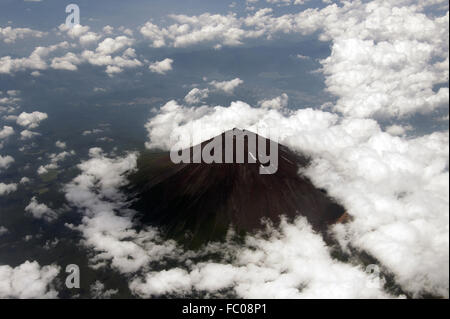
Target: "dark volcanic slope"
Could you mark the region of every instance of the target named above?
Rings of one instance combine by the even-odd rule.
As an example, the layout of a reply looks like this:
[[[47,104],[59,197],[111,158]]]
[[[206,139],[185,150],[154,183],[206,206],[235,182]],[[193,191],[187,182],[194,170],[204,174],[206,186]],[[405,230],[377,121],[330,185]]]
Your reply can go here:
[[[294,153],[284,146],[279,145],[279,157],[278,171],[272,175],[260,175],[258,163],[248,163],[236,164],[207,164],[203,163],[173,164],[168,153],[148,154],[140,157],[138,164],[139,171],[130,178],[134,197],[133,207],[139,211],[142,222],[154,225],[163,226],[173,238],[187,240],[191,246],[197,246],[208,241],[223,239],[230,225],[240,233],[261,228],[261,219],[266,218],[278,224],[281,214],[291,218],[301,215],[306,216],[316,231],[324,230],[328,225],[337,221],[344,213],[344,209],[327,196],[324,192],[318,189],[305,177],[298,174],[299,167],[306,166],[309,160]],[[245,151],[248,151],[247,139],[245,139]],[[201,144],[202,149],[207,142]],[[186,237],[190,237],[190,242]]]

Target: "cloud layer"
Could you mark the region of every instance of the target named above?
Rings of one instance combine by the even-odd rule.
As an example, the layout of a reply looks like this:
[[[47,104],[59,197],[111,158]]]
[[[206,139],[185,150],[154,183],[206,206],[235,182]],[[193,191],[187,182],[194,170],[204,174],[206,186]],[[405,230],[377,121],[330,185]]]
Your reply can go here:
[[[406,290],[416,296],[426,292],[448,297],[449,242],[448,215],[449,197],[448,176],[449,137],[448,132],[439,132],[413,139],[400,138],[382,131],[375,120],[343,118],[331,113],[310,109],[294,111],[254,108],[243,102],[233,102],[228,108],[223,106],[192,108],[183,106],[171,101],[162,107],[159,114],[149,120],[146,126],[149,133],[147,147],[169,149],[176,143],[190,147],[192,135],[195,144],[234,127],[258,131],[262,128],[271,127],[270,133],[278,135],[281,142],[312,157],[314,163],[305,173],[320,187],[327,189],[330,194],[342,202],[354,219],[345,226],[337,226],[334,233],[344,249],[350,247],[367,252],[379,260],[388,271],[394,274],[398,283]]]
[[[53,265],[41,267],[37,262],[32,262],[26,261],[26,262],[14,268],[7,266],[0,266],[0,298],[18,298],[22,299],[39,298],[39,299],[54,298],[58,297],[58,293],[51,285],[51,284],[60,271],[60,267]]]

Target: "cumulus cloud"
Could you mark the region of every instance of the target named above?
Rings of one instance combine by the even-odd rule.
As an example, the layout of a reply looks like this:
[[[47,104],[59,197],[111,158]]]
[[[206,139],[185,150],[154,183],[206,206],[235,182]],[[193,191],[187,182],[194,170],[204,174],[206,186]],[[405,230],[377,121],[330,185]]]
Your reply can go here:
[[[73,39],[78,39],[81,45],[89,45],[93,43],[96,43],[101,37],[102,36],[94,32],[89,31],[91,27],[87,26],[84,26],[79,24],[72,27],[69,27],[65,24],[61,24],[58,28],[61,32],[66,32],[69,37]]]
[[[435,85],[448,83],[449,47],[448,36],[448,13],[442,16],[426,15],[427,2],[373,0],[368,2],[344,2],[341,6],[331,4],[321,9],[307,9],[298,13],[274,16],[272,9],[265,8],[247,16],[238,18],[234,14],[222,15],[212,15],[208,13],[197,16],[175,15],[169,16],[175,23],[163,29],[148,21],[140,30],[144,36],[152,41],[152,45],[158,47],[167,45],[177,47],[206,43],[219,47],[223,45],[241,45],[245,39],[265,37],[271,39],[278,34],[293,34],[308,35],[318,32],[320,41],[331,41],[331,55],[322,61],[322,71],[326,77],[327,90],[338,97],[338,102],[333,106],[334,110],[353,117],[400,117],[418,112],[427,113],[448,104],[449,94],[448,87],[441,87],[438,91],[434,90]]]
[[[65,149],[67,146],[66,142],[63,142],[58,140],[58,141],[55,142],[55,146],[61,149]]]
[[[22,177],[19,183],[21,184],[25,184],[30,183],[31,180],[27,177]]]
[[[49,170],[53,170],[58,168],[59,166],[57,164],[49,163],[50,164],[42,165],[38,168],[37,173],[40,175],[47,174]]]
[[[10,56],[6,56],[0,57],[0,73],[11,74],[19,71],[23,71],[28,69],[37,70],[44,70],[48,68],[46,60],[49,54],[59,49],[64,48],[68,48],[69,46],[68,42],[61,42],[61,43],[53,45],[46,47],[36,47],[30,55],[31,56],[20,58],[13,58]]]
[[[9,155],[5,156],[0,155],[0,171],[1,169],[5,169],[7,168],[14,162],[14,158],[10,156]]]
[[[25,211],[31,214],[34,218],[39,219],[43,219],[49,222],[55,221],[54,220],[58,217],[57,213],[46,205],[41,203],[38,203],[36,197],[32,197],[32,198],[29,204],[25,207]]]
[[[107,26],[104,26],[102,30],[103,30],[104,33],[109,35],[110,33],[111,35],[114,31],[114,27],[113,27],[109,25],[105,25]]]
[[[106,66],[105,72],[110,76],[117,73],[121,73],[124,68],[133,68],[143,65],[136,57],[135,50],[132,48],[128,48],[123,51],[121,55],[112,56],[113,53],[117,53],[133,42],[131,39],[122,36],[114,39],[108,38],[101,42],[95,51],[85,50],[79,54],[75,54],[70,52],[63,56],[52,58],[51,67],[55,69],[60,69],[74,71],[78,69],[78,65],[82,63],[88,63],[97,66]]]
[[[322,29],[321,40],[332,40],[332,51],[330,56],[322,61],[328,91],[339,98],[333,109],[352,117],[399,117],[418,112],[427,114],[437,108],[446,106],[449,98],[448,86],[434,92],[434,85],[448,82],[448,38],[443,35],[448,33],[448,15],[434,17],[424,14],[424,5],[412,5],[407,1],[372,1],[365,3],[356,2],[345,4],[341,7],[331,5],[321,10],[306,10],[299,15],[297,29],[302,32]],[[340,23],[346,20],[350,23]]]
[[[175,256],[179,254],[173,241],[163,242],[158,231],[151,228],[146,228],[140,231],[136,231],[132,222],[133,212],[127,209],[124,196],[119,192],[119,188],[127,184],[126,174],[136,169],[137,154],[132,153],[120,158],[109,158],[98,148],[91,148],[90,153],[90,159],[78,165],[82,173],[65,187],[66,197],[69,203],[85,214],[81,225],[67,225],[81,232],[84,238],[83,243],[88,247],[93,249],[96,254],[91,261],[93,267],[101,267],[109,264],[115,269],[127,274],[136,272],[140,269],[145,269],[151,261],[159,261],[169,256]]]
[[[26,37],[34,37],[39,38],[43,37],[46,33],[28,28],[13,28],[10,26],[4,28],[0,27],[0,39],[1,39],[6,43],[13,43],[18,39],[23,39]]]
[[[308,109],[281,112],[275,109],[253,108],[242,102],[235,102],[228,107],[212,107],[188,108],[170,101],[147,123],[150,139],[148,146],[170,148],[174,134],[190,135],[193,122],[200,122],[204,138],[211,137],[235,126],[251,130],[264,125],[278,128],[283,143],[312,157],[314,162],[305,172],[317,185],[326,189],[343,203],[354,219],[347,224],[336,226],[332,232],[344,250],[352,246],[351,255],[355,251],[367,252],[378,260],[381,271],[394,275],[395,281],[407,292],[414,296],[426,293],[447,297],[448,290],[448,131],[414,139],[404,139],[384,133],[374,120],[346,119],[324,111]],[[100,149],[91,149],[91,158],[79,165],[82,173],[65,187],[66,199],[85,214],[82,225],[70,226],[83,234],[85,244],[97,253],[91,260],[97,268],[108,264],[125,274],[140,272],[130,283],[130,289],[139,296],[146,297],[170,294],[180,296],[188,295],[193,291],[200,291],[219,296],[225,291],[245,298],[272,298],[343,297],[356,298],[393,297],[384,289],[383,278],[366,273],[364,265],[340,262],[332,258],[330,249],[302,218],[291,224],[285,222],[277,229],[268,228],[264,234],[248,236],[244,245],[231,242],[210,244],[199,253],[222,252],[228,257],[218,260],[191,262],[197,253],[182,251],[173,243],[161,241],[157,230],[149,228],[137,232],[133,227],[132,218],[135,213],[128,210],[118,189],[126,183],[125,173],[135,168],[135,155],[129,155],[115,159],[106,157]],[[179,266],[157,271],[148,266],[153,262],[160,262],[166,258],[175,260]]]
[[[165,75],[168,71],[172,70],[172,66],[173,60],[169,58],[166,58],[166,59],[152,63],[149,65],[149,69],[153,72]]]
[[[161,28],[151,22],[147,22],[140,30],[141,34],[150,40],[153,47],[161,47],[169,44],[175,47],[182,47],[202,43],[212,43],[219,46],[223,44],[228,45],[237,45],[242,44],[241,40],[245,32],[240,27],[241,23],[235,15],[231,13],[225,16],[217,14],[206,13],[198,16],[174,15],[168,17],[176,22],[167,28]]]
[[[28,130],[24,130],[20,132],[21,138],[21,140],[28,140],[40,135],[40,133],[35,132]]]
[[[209,93],[209,89],[207,88],[203,89],[193,88],[192,90],[188,92],[188,94],[184,97],[184,101],[189,104],[197,104],[208,97]]]
[[[136,57],[134,49],[130,47],[134,42],[134,39],[126,36],[118,36],[114,38],[107,38],[98,44],[95,50],[84,50],[80,53],[68,52],[61,56],[48,56],[53,52],[59,49],[67,49],[70,47],[68,42],[62,42],[58,44],[47,47],[38,47],[33,51],[29,57],[17,58],[6,56],[0,58],[0,73],[12,74],[16,72],[31,69],[33,76],[40,76],[39,70],[46,70],[49,66],[54,69],[72,71],[76,71],[81,63],[87,63],[98,66],[104,66],[108,75],[111,75],[122,72],[124,68],[131,68],[143,65]],[[59,30],[66,33],[71,39],[78,39],[80,43],[84,46],[97,43],[101,37],[98,33],[90,32],[88,26],[77,25],[72,28],[68,28],[64,23],[59,28]],[[119,53],[123,51],[121,55]]]
[[[10,136],[14,134],[14,129],[12,127],[8,126],[3,126],[3,129],[0,130],[0,140],[3,139],[5,139]]]
[[[85,61],[93,65],[100,66],[106,66],[106,70],[107,74],[111,75],[122,72],[124,68],[133,68],[143,65],[136,57],[135,51],[132,47],[127,49],[120,55],[112,56],[108,54],[102,54],[103,50],[109,50],[105,47],[104,49],[97,51],[84,50],[81,54],[82,61]],[[120,49],[116,47],[109,48],[115,52]]]
[[[7,184],[0,182],[0,196],[6,195],[10,193],[15,192],[17,189],[17,184],[13,183],[9,184]]]
[[[67,157],[75,155],[75,153],[72,149],[72,151],[64,151],[58,154],[54,153],[49,155],[50,161],[51,162],[45,165],[41,165],[36,172],[40,175],[48,173],[48,170],[53,170],[59,168],[59,164],[58,163],[66,159]]]
[[[314,233],[305,220],[300,219],[294,224],[288,224],[284,222],[280,230],[267,229],[267,234],[248,237],[244,245],[228,241],[222,244],[213,243],[200,252],[184,251],[177,247],[174,242],[161,240],[158,230],[148,227],[138,231],[134,229],[132,220],[134,212],[128,210],[124,204],[119,188],[127,183],[125,174],[136,167],[136,155],[132,154],[118,158],[109,158],[98,148],[90,149],[90,159],[79,164],[81,174],[65,187],[67,201],[83,212],[84,217],[81,225],[67,225],[81,232],[84,238],[83,244],[93,249],[95,253],[91,260],[93,268],[109,265],[126,275],[140,273],[144,274],[132,277],[128,287],[137,295],[144,297],[172,294],[178,296],[189,294],[194,290],[219,295],[226,289],[231,290],[240,297],[258,297],[265,298],[284,297],[288,298],[305,297],[386,297],[390,295],[382,290],[383,282],[379,277],[369,275],[362,267],[343,263],[332,259],[330,252],[320,235]],[[161,271],[153,271],[150,265],[157,263],[164,267],[166,260],[171,260],[185,266],[181,268],[167,268]],[[205,261],[204,255],[209,253],[229,255],[221,257],[222,262]],[[201,262],[191,262],[195,258],[204,260]],[[335,289],[330,289],[328,282],[332,282]],[[234,260],[231,264],[227,259]]]
[[[118,293],[118,289],[105,289],[105,285],[99,281],[98,280],[90,286],[90,291],[92,298],[97,299],[109,299],[114,295]]]
[[[220,134],[224,131],[232,129],[236,127],[241,128],[248,128],[268,114],[279,115],[273,110],[268,111],[260,108],[253,108],[243,102],[234,102],[228,107],[219,106],[211,107],[206,106],[196,107],[188,107],[180,104],[172,100],[163,105],[158,114],[147,122],[146,127],[148,132],[149,140],[145,145],[149,148],[160,148],[168,150],[179,142],[181,147],[189,147],[191,142],[190,137],[194,138],[192,143],[196,144]]]
[[[245,245],[230,245],[221,248],[231,254],[233,261],[228,263],[208,262],[202,262],[194,264],[187,269],[175,268],[158,272],[149,272],[142,278],[137,278],[131,282],[130,289],[142,297],[158,296],[167,294],[182,295],[194,291],[202,291],[215,295],[220,295],[219,291],[230,291],[241,298],[385,298],[390,295],[383,291],[381,280],[366,273],[360,268],[331,259],[329,250],[320,235],[314,233],[305,219],[299,219],[293,224],[282,223],[279,231],[269,231],[267,240],[261,236],[247,237]]]
[[[272,99],[260,101],[258,104],[263,108],[270,108],[279,109],[287,107],[288,103],[288,95],[285,93],[284,93],[280,96]]]
[[[16,122],[18,125],[32,129],[36,128],[39,126],[40,122],[48,118],[48,116],[46,113],[35,111],[36,112],[29,113],[23,112],[17,117]]]
[[[317,186],[324,188],[343,204],[355,219],[344,226],[336,226],[334,234],[344,248],[351,247],[357,250],[366,252],[376,258],[387,271],[394,274],[397,283],[414,296],[430,293],[448,298],[448,271],[449,267],[448,240],[449,225],[448,176],[449,132],[439,132],[412,139],[405,139],[385,133],[375,120],[343,118],[338,115],[318,110],[306,109],[283,112],[273,109],[253,108],[242,102],[234,102],[228,107],[211,107],[189,108],[172,101],[162,107],[159,114],[149,120],[146,126],[150,137],[146,147],[169,149],[174,145],[190,146],[190,136],[195,135],[195,130],[201,127],[200,141],[214,136],[234,127],[257,131],[261,127],[270,127],[278,136],[281,142],[312,157],[314,162],[305,172]]]
[[[36,298],[40,299],[53,298],[57,298],[58,293],[52,285],[52,283],[60,271],[60,267],[55,265],[43,266],[42,268],[37,261],[32,262],[26,261],[26,262],[14,268],[7,265],[0,266],[0,298],[16,298],[25,299]]]
[[[125,36],[119,36],[115,38],[107,38],[100,43],[96,49],[96,51],[100,54],[105,55],[109,55],[132,45],[134,41],[132,39]]]
[[[236,87],[237,87],[243,83],[244,83],[244,81],[238,78],[236,78],[229,81],[220,81],[222,82],[214,81],[210,82],[210,86],[211,84],[216,90],[220,90],[228,94],[233,94]]]
[[[81,63],[82,61],[76,54],[69,52],[67,54],[61,57],[56,57],[52,59],[50,67],[54,69],[73,71],[77,70],[77,65]]]

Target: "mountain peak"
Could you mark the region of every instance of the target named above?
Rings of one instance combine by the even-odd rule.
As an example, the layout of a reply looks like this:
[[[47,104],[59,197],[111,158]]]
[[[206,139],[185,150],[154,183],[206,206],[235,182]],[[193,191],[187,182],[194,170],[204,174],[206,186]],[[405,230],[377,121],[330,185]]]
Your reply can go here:
[[[267,145],[275,143],[277,147],[277,170],[272,174],[261,174],[260,168],[263,164],[258,160],[251,160],[251,155],[242,162],[227,163],[222,153],[222,162],[206,163],[202,160],[195,162],[173,164],[168,153],[149,153],[142,155],[138,162],[138,172],[130,177],[133,193],[133,206],[139,213],[141,222],[163,227],[171,237],[190,242],[190,246],[197,246],[212,240],[221,240],[225,237],[229,227],[233,227],[238,233],[252,232],[263,227],[262,219],[278,224],[282,214],[289,219],[304,215],[316,231],[325,230],[329,225],[337,221],[345,213],[344,209],[322,191],[316,188],[308,178],[299,174],[299,169],[308,165],[308,158],[293,152],[286,147],[249,131],[235,128],[212,139],[190,148],[190,160],[194,160],[195,149],[203,151],[214,139],[224,138],[230,132],[235,133],[233,146],[237,148],[237,140],[244,134],[244,153],[248,154],[252,152],[259,153],[260,143],[254,151],[248,141],[255,137]],[[236,151],[232,159],[236,160]]]

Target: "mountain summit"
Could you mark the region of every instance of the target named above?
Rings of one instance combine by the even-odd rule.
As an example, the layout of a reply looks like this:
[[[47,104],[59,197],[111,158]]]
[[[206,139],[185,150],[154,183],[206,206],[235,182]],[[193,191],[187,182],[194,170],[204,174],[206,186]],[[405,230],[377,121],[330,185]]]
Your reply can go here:
[[[245,154],[252,153],[236,164],[238,152],[234,152],[233,163],[226,163],[225,147],[222,143],[222,161],[214,163],[206,163],[202,160],[194,159],[196,150],[204,150],[214,139],[205,142],[185,150],[191,156],[186,163],[173,164],[169,153],[151,153],[143,154],[138,161],[138,172],[130,176],[132,195],[132,207],[139,212],[140,220],[144,223],[163,227],[171,237],[182,240],[193,248],[212,240],[222,240],[231,226],[240,234],[253,231],[263,227],[262,219],[270,220],[275,224],[279,223],[281,214],[290,219],[300,216],[305,216],[316,231],[322,231],[344,215],[345,210],[323,191],[316,188],[307,177],[299,174],[299,169],[307,166],[309,161],[306,157],[293,152],[286,147],[248,131],[234,129],[224,133],[215,138],[225,140],[227,134],[233,133],[233,149],[237,149],[241,138],[244,146]],[[270,144],[277,146],[277,170],[272,174],[261,174],[261,166],[264,166],[255,154],[259,154],[260,144],[253,148],[250,141],[258,140],[266,144],[265,148],[269,153]]]

